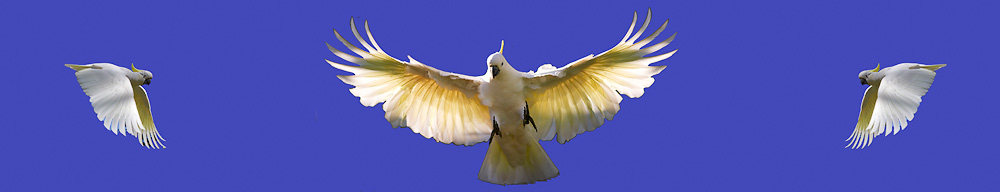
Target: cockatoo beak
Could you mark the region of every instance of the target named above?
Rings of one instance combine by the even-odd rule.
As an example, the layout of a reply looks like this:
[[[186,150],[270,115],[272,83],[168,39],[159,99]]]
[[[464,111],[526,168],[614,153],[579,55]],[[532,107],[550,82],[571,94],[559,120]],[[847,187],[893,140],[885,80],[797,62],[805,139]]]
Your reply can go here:
[[[144,83],[142,84],[147,85],[151,84],[151,79],[145,79]]]
[[[866,80],[867,79],[860,79],[861,84],[863,85],[867,85],[868,84]]]
[[[492,77],[496,77],[499,74],[500,70],[498,66],[496,65],[492,65],[490,66],[492,73]]]

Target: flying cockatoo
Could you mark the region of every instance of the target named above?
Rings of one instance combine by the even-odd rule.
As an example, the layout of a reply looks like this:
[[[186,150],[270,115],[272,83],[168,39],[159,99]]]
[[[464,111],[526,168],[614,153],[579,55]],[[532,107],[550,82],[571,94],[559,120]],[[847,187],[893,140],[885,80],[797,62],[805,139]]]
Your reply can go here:
[[[150,84],[152,77],[152,73],[145,70],[139,70],[132,66],[131,70],[108,63],[93,63],[95,64],[82,65],[66,64],[66,66],[75,70],[78,81],[91,102],[98,119],[104,122],[106,128],[116,134],[120,133],[124,136],[126,131],[138,138],[140,144],[149,148],[165,148],[160,141],[163,140],[154,125],[150,109],[150,105],[145,90],[140,86]]]
[[[863,148],[871,144],[874,137],[883,133],[887,136],[891,132],[895,134],[904,129],[908,121],[913,119],[918,106],[934,80],[936,70],[946,66],[946,64],[928,65],[913,63],[903,63],[880,70],[880,64],[875,69],[862,71],[859,75],[861,84],[871,85],[866,91],[862,103],[861,110],[856,127],[848,139],[851,143],[846,147],[857,148]]]
[[[558,69],[548,64],[540,66],[537,72],[519,72],[503,56],[503,41],[499,51],[488,56],[486,74],[476,77],[442,71],[423,64],[410,57],[408,62],[396,59],[386,54],[373,38],[365,20],[365,27],[369,44],[358,31],[352,17],[351,26],[353,34],[365,49],[361,49],[350,43],[334,29],[334,34],[345,46],[361,58],[345,53],[327,44],[329,50],[341,58],[360,66],[340,64],[327,60],[332,67],[356,74],[351,76],[337,75],[340,80],[356,87],[349,90],[353,95],[359,97],[362,104],[370,107],[383,102],[385,117],[393,127],[407,127],[427,138],[433,138],[441,143],[467,146],[482,142],[489,142],[489,148],[479,173],[479,179],[493,184],[528,184],[553,178],[559,174],[558,170],[539,144],[539,140],[553,140],[563,143],[586,131],[592,131],[603,124],[605,119],[611,120],[619,109],[622,94],[635,98],[642,96],[645,88],[650,87],[654,80],[652,76],[661,72],[666,66],[648,66],[673,55],[677,50],[650,57],[643,57],[661,49],[673,40],[674,36],[645,48],[666,27],[667,21],[649,36],[636,42],[649,24],[651,16],[647,14],[646,20],[636,33],[632,34],[636,20],[636,14],[625,37],[611,49],[596,56],[590,55]]]

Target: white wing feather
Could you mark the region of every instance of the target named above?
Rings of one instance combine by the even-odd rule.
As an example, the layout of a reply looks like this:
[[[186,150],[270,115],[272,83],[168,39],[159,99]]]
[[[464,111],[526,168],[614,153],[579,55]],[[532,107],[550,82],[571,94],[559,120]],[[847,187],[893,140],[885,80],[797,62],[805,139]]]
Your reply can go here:
[[[162,139],[156,131],[150,114],[148,101],[144,90],[138,86],[133,87],[126,75],[130,70],[107,63],[85,65],[66,65],[77,70],[76,75],[84,92],[88,95],[99,120],[103,121],[106,128],[116,134],[120,133],[124,136],[126,132],[136,136],[145,147],[159,148],[163,145],[158,141]],[[138,107],[135,97],[142,95],[141,102]],[[134,90],[135,87],[140,90]]]
[[[444,72],[422,64],[411,58],[409,62],[403,62],[388,55],[376,44],[365,21],[365,28],[372,45],[368,44],[357,31],[352,17],[351,22],[352,31],[367,51],[362,50],[348,42],[335,29],[334,32],[338,39],[353,52],[361,56],[361,58],[340,51],[327,44],[328,48],[336,55],[359,66],[344,65],[327,60],[329,64],[336,68],[353,73],[353,76],[337,75],[341,80],[356,87],[349,91],[360,99],[362,104],[369,107],[384,102],[383,109],[386,113],[385,117],[393,127],[409,127],[426,138],[433,138],[442,143],[453,143],[457,145],[471,145],[486,141],[492,129],[488,108],[482,104],[478,96],[478,86],[483,82],[482,78]]]
[[[563,143],[586,131],[591,131],[602,125],[605,119],[612,120],[619,109],[619,104],[623,99],[619,94],[624,94],[632,98],[637,98],[643,95],[644,89],[652,85],[655,80],[651,77],[661,72],[667,66],[649,66],[650,64],[670,57],[676,50],[660,55],[649,57],[644,56],[657,51],[671,42],[676,34],[659,43],[643,48],[662,32],[667,23],[666,21],[653,33],[639,42],[635,42],[648,26],[652,14],[647,14],[646,20],[636,33],[632,34],[636,19],[636,14],[634,14],[632,23],[625,37],[613,48],[596,56],[588,56],[557,69],[547,64],[540,67],[537,72],[529,74],[525,81],[530,112],[537,125],[538,137],[543,140],[552,140],[555,135],[559,135],[558,142]]]
[[[886,74],[877,86],[871,86],[866,92],[858,122],[853,134],[849,139],[851,143],[847,147],[856,148],[863,148],[871,144],[873,137],[883,133],[887,136],[891,132],[895,134],[906,128],[908,121],[913,119],[922,98],[926,94],[934,80],[936,70],[946,65],[927,65],[904,63],[879,71]],[[875,89],[878,93],[872,93]]]

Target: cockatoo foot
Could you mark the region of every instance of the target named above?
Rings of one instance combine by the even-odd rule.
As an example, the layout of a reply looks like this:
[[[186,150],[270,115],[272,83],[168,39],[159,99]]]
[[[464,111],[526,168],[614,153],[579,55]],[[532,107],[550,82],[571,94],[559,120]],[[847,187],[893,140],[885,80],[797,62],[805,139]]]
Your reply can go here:
[[[528,101],[524,101],[526,102],[524,109],[524,117],[523,124],[526,125],[530,123],[532,125],[536,132],[537,132],[537,126],[536,126],[534,121],[533,118],[532,119],[529,112],[529,108],[527,102]]]
[[[490,136],[488,144],[491,144],[493,136],[494,135],[496,135],[502,137],[499,127],[495,119],[495,117],[493,117],[493,129]]]

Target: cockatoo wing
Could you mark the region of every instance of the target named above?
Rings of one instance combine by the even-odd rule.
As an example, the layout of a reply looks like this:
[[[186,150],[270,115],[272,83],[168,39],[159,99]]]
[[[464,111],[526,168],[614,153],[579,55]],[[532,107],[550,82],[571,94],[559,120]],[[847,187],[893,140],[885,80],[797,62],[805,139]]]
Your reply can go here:
[[[891,131],[894,135],[906,127],[908,121],[913,119],[919,105],[922,100],[921,97],[925,95],[933,82],[936,75],[935,71],[946,65],[926,65],[905,63],[881,70],[885,75],[877,86],[870,86],[864,97],[858,122],[852,135],[848,140],[852,141],[847,147],[856,148],[864,148],[872,142],[873,137],[883,133],[887,136]]]
[[[144,88],[136,84],[133,88],[134,93],[133,98],[135,99],[140,120],[141,120],[143,129],[136,135],[142,145],[145,146],[155,148],[165,148],[161,141],[165,141],[158,132],[152,118],[150,105]]]
[[[530,113],[536,123],[540,140],[552,140],[555,135],[559,135],[558,142],[563,143],[586,131],[591,131],[602,125],[605,119],[612,120],[619,109],[619,104],[622,100],[621,93],[635,99],[642,96],[645,88],[650,86],[655,81],[651,76],[659,73],[667,66],[649,66],[650,64],[670,57],[676,50],[660,55],[649,57],[644,56],[659,50],[671,42],[676,34],[659,43],[643,48],[662,32],[667,22],[649,36],[638,42],[635,42],[647,27],[651,18],[651,14],[647,14],[646,20],[636,33],[632,34],[636,21],[636,14],[634,14],[632,23],[625,37],[615,46],[609,50],[596,56],[590,55],[557,69],[547,64],[540,67],[536,73],[529,72],[525,82]]]
[[[76,75],[81,86],[86,94],[90,97],[90,101],[99,119],[104,122],[104,126],[116,134],[120,133],[124,135],[127,132],[138,137],[142,145],[154,148],[161,148],[160,137],[155,129],[149,109],[149,104],[144,90],[140,85],[132,86],[126,75],[129,71],[128,69],[105,63],[100,64],[78,65],[65,65],[77,71]]]
[[[350,90],[352,94],[360,98],[362,104],[370,107],[383,102],[385,117],[394,128],[407,127],[427,138],[433,138],[442,143],[453,143],[457,145],[471,145],[488,140],[492,128],[488,108],[482,104],[478,96],[478,87],[484,81],[480,78],[446,72],[422,64],[411,58],[409,62],[404,62],[387,55],[378,45],[373,38],[366,22],[365,28],[372,45],[368,44],[357,31],[352,17],[351,26],[354,35],[368,51],[362,50],[347,41],[334,29],[336,37],[353,52],[361,56],[361,58],[340,51],[327,44],[328,49],[341,58],[360,66],[353,66],[341,64],[326,60],[329,64],[336,68],[353,73],[353,76],[337,75],[341,80],[356,87]]]
[[[851,142],[847,147],[858,148],[862,148],[865,146],[869,145],[876,134],[869,131],[867,131],[875,105],[878,95],[879,85],[871,85],[866,91],[862,103],[861,110],[856,127],[854,131],[849,139]]]

